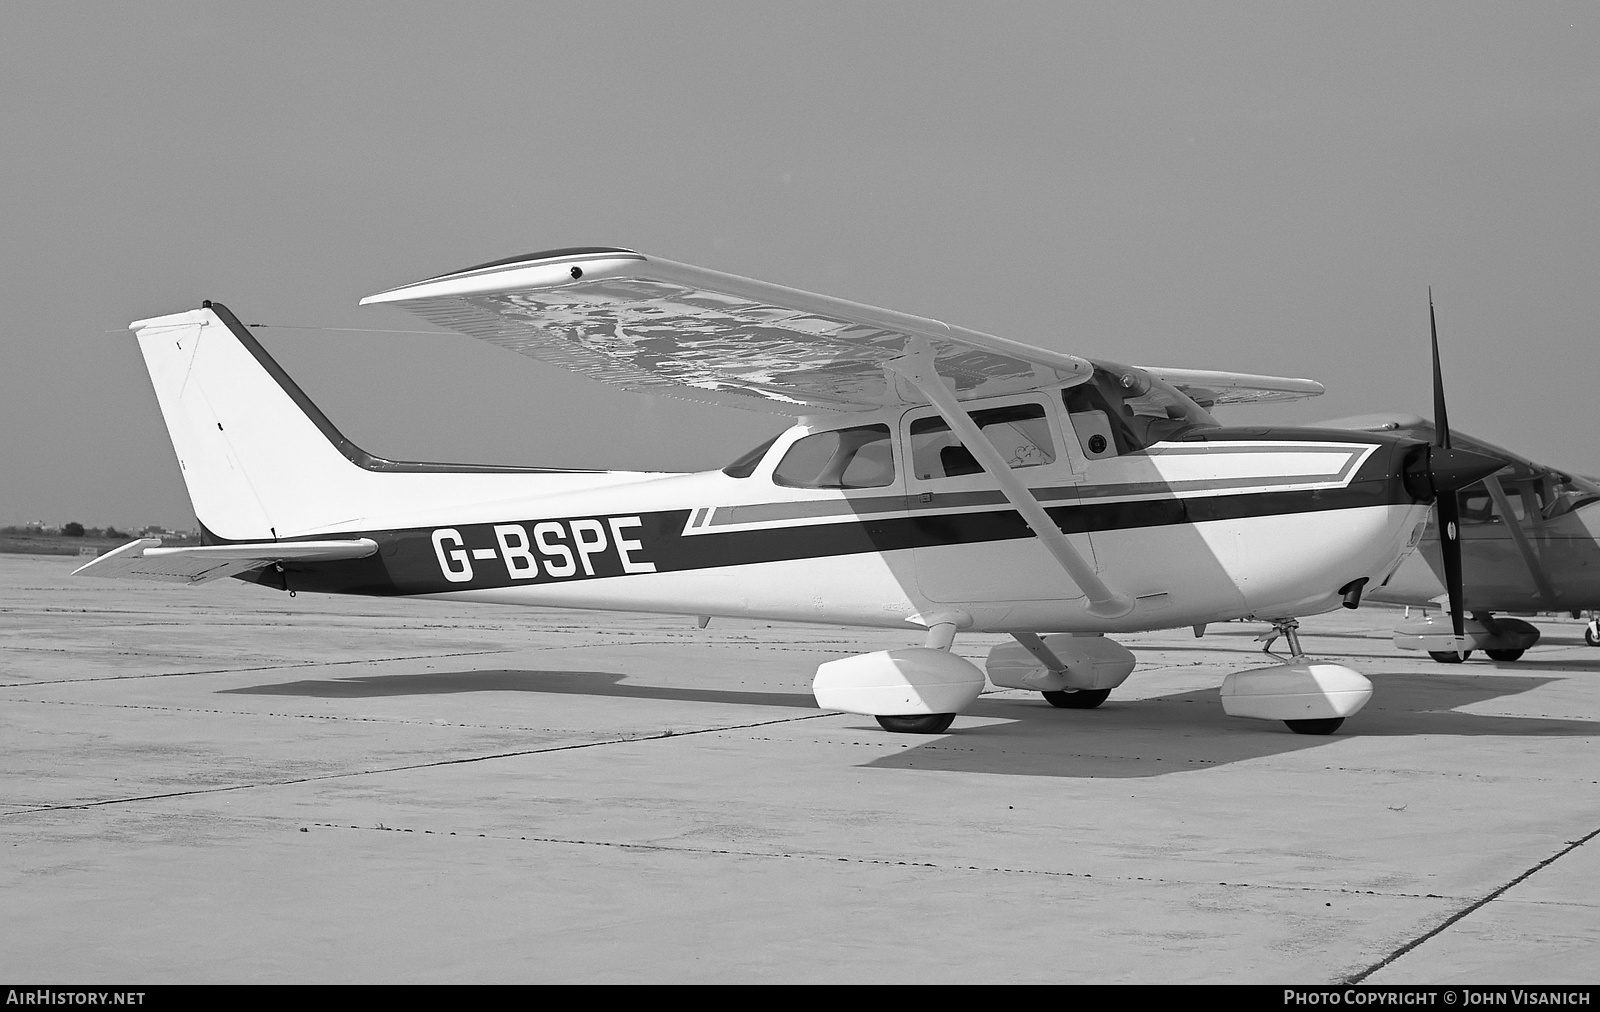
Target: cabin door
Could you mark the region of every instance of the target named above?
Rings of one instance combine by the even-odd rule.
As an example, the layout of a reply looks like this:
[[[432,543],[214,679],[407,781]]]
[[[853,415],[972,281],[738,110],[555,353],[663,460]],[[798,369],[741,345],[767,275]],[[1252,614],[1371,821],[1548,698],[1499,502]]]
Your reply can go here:
[[[916,532],[915,569],[919,588],[926,598],[939,603],[1075,600],[1085,596],[1034,536],[991,477],[986,474],[936,411],[930,408],[910,411],[902,418],[900,429],[907,480],[907,501]],[[964,405],[974,421],[1055,518],[1061,521],[1074,547],[1092,564],[1093,552],[1087,535],[1071,530],[1082,476],[1072,463],[1078,455],[1066,453],[1059,395],[1039,393],[989,399]]]

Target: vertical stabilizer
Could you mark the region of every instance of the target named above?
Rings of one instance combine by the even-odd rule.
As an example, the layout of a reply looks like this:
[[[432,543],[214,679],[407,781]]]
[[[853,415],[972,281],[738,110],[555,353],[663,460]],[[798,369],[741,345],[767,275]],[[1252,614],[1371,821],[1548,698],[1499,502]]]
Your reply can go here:
[[[308,415],[299,388],[285,387],[281,371],[245,331],[248,347],[230,325],[231,314],[207,304],[206,308],[132,323],[199,522],[227,540],[267,540],[305,532],[359,514],[360,469],[330,438],[325,417]]]

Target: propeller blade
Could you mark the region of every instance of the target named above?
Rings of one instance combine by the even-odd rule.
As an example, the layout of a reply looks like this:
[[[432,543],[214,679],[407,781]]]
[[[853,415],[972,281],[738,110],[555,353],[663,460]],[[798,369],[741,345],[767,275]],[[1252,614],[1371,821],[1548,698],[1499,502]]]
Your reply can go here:
[[[1451,446],[1437,333],[1436,317],[1430,285],[1429,300],[1432,358],[1434,419],[1437,449],[1429,453],[1429,473],[1437,495],[1435,507],[1450,615],[1455,642],[1459,645],[1464,636],[1464,608],[1462,584],[1462,562],[1459,535],[1460,508],[1457,490],[1470,482],[1460,480],[1473,469],[1470,464],[1460,468],[1450,465],[1467,462],[1459,460],[1460,451],[1452,451]],[[1486,461],[1481,455],[1470,455]],[[1463,649],[1459,656],[1466,657]]]
[[[1436,446],[1447,449],[1451,447],[1450,434],[1447,415],[1437,334],[1436,318],[1430,285],[1429,292],[1429,304],[1432,347],[1433,397],[1434,422],[1436,433]]]
[[[1464,625],[1461,548],[1459,538],[1459,507],[1458,494],[1454,491],[1441,493],[1435,505],[1440,537],[1440,545],[1453,634],[1458,643],[1464,636]],[[1464,659],[1464,649],[1461,653]]]

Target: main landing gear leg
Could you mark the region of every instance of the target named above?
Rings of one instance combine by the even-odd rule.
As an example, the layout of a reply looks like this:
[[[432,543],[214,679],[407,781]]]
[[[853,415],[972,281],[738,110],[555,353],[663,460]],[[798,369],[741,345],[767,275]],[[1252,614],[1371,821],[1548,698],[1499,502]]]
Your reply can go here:
[[[1100,706],[1109,696],[1111,689],[1067,689],[1057,690],[1041,690],[1042,697],[1055,708],[1090,709]],[[1053,674],[1064,675],[1067,671],[1067,666],[1043,641],[1039,635],[1032,633],[1016,633],[1012,637]]]

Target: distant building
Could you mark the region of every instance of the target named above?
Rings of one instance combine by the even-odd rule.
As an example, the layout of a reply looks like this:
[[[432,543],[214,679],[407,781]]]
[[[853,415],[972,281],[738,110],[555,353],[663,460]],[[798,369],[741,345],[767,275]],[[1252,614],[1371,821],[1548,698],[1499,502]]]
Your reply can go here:
[[[171,529],[157,524],[150,524],[136,532],[136,536],[143,537],[189,539],[196,537],[194,532]]]

